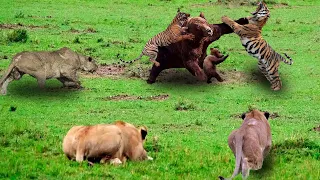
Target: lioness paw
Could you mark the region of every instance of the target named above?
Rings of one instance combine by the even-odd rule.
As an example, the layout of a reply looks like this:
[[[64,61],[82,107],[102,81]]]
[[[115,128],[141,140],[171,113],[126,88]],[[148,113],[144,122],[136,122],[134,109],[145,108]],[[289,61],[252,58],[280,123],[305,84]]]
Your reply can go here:
[[[121,160],[117,158],[113,159],[111,159],[110,162],[111,165],[117,165],[122,164]]]
[[[152,161],[154,159],[152,157],[148,156],[147,159],[148,160]]]

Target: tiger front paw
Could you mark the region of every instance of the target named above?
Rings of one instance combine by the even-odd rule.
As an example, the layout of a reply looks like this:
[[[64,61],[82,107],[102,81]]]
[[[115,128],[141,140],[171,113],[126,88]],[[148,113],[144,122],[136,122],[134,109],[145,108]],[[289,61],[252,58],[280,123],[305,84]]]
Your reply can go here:
[[[181,30],[181,34],[183,35],[187,33],[188,27],[182,27]]]
[[[155,66],[158,67],[160,66],[160,63],[156,61],[155,63],[154,61]]]
[[[230,18],[227,16],[222,16],[221,19],[223,23],[225,23],[229,22]]]
[[[187,34],[186,37],[187,40],[189,40],[193,41],[195,38],[196,37],[192,34]]]

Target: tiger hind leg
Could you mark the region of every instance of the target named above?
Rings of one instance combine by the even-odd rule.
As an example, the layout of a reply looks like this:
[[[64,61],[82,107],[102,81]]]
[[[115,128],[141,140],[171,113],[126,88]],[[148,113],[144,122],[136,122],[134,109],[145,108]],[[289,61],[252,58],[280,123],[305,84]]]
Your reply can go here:
[[[271,88],[273,91],[277,91],[281,89],[282,87],[282,83],[279,75],[278,70],[275,70],[274,74],[273,72],[268,72],[270,78]]]
[[[279,74],[277,69],[273,70],[276,72],[274,73],[270,73],[262,62],[259,61],[258,64],[258,66],[260,70],[271,84],[271,89],[275,91],[277,91],[281,89],[282,85],[282,83],[280,79]]]
[[[159,67],[160,65],[160,63],[155,60],[150,58],[149,60],[153,63],[155,64],[155,66]]]
[[[148,51],[149,52],[145,53],[148,57],[149,55],[149,59],[153,64],[154,62],[155,66],[159,67],[160,65],[160,63],[156,61],[158,52],[158,48],[157,47],[153,47],[153,49]]]
[[[263,75],[267,78],[267,79],[271,84],[271,80],[269,75],[264,64],[260,61],[259,60],[258,65],[259,69]]]
[[[276,81],[272,83],[271,88],[272,90],[277,91],[281,89],[282,85],[282,83],[280,79],[276,80]]]

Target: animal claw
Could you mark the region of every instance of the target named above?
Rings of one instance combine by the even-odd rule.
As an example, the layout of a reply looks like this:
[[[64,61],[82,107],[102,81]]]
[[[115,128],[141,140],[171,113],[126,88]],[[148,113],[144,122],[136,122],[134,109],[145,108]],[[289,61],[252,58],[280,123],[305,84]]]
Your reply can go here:
[[[160,63],[158,62],[153,63],[155,64],[155,66],[159,67],[160,65]]]

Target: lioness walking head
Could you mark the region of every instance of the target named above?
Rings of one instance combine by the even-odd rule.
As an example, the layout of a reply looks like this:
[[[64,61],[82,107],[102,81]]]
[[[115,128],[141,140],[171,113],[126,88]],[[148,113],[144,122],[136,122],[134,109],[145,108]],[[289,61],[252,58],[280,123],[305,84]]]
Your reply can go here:
[[[249,176],[250,169],[257,170],[262,167],[263,161],[266,156],[269,152],[271,148],[271,133],[270,126],[268,122],[269,114],[268,112],[262,112],[258,110],[253,110],[248,113],[244,113],[242,116],[243,122],[240,128],[233,131],[230,135],[228,139],[228,144],[234,155],[236,159],[235,169],[230,179],[234,178],[237,175],[241,172],[244,180]],[[219,179],[226,179],[220,176]]]
[[[70,129],[65,137],[63,141],[63,150],[66,156],[71,160],[75,160],[79,162],[86,160],[88,160],[91,164],[95,162],[118,164],[125,163],[127,158],[134,161],[148,160],[152,160],[152,158],[148,156],[143,146],[147,133],[147,128],[144,126],[137,128],[132,124],[121,121],[117,121],[113,124],[102,124],[90,126],[75,126]]]

